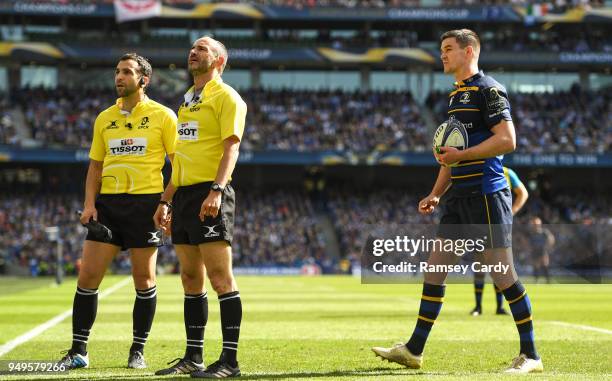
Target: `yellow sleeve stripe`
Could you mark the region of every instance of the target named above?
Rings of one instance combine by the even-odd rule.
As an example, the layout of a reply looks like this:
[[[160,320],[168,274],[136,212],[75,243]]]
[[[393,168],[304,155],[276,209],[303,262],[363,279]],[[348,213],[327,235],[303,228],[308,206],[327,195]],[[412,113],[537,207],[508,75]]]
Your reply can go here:
[[[475,112],[480,112],[480,109],[462,108],[458,108],[460,109],[456,109],[450,110],[448,112],[449,114],[452,113],[460,111]]]
[[[449,98],[459,92],[468,91],[475,91],[479,90],[479,87],[475,86],[470,86],[472,87],[461,87],[455,90],[449,94]]]
[[[515,324],[518,325],[528,322],[532,320],[532,316],[530,314],[530,316],[526,318],[519,321],[515,321]]]
[[[435,302],[443,302],[443,297],[434,297],[423,295],[421,297],[422,301],[423,300]]]
[[[435,320],[424,317],[420,315],[419,314],[418,318],[424,321],[431,323],[435,323]]]
[[[458,176],[451,176],[451,179],[457,179],[473,177],[477,176],[481,176],[484,174],[482,173],[477,173],[475,174],[464,175]]]
[[[456,167],[460,167],[472,165],[483,164],[486,162],[483,160],[481,161],[476,161],[468,162],[456,165]]]
[[[518,301],[523,298],[526,294],[526,289],[520,296],[513,300],[507,302],[510,304],[514,303]]]

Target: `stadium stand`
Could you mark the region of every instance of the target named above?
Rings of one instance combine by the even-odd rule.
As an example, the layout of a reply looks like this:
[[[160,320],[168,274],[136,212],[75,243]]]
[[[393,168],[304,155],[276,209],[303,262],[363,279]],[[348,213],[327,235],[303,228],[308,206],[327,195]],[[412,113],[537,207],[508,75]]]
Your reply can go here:
[[[381,224],[391,228],[419,224],[430,224],[438,219],[438,213],[433,218],[422,216],[416,212],[419,192],[412,189],[387,188],[376,192],[352,189],[345,186],[337,186],[326,190],[325,209],[333,222],[337,240],[340,245],[340,258],[328,258],[325,254],[325,240],[312,202],[306,193],[299,189],[267,190],[243,190],[238,192],[237,201],[240,205],[236,219],[234,262],[236,266],[247,267],[252,266],[300,267],[309,263],[316,263],[328,272],[337,272],[339,259],[358,260],[367,232]],[[74,211],[81,207],[81,195],[67,194],[42,197],[33,194],[17,197],[4,197],[0,199],[0,254],[7,263],[27,268],[32,275],[44,275],[55,274],[56,244],[49,241],[44,231],[45,226],[58,226],[62,229],[64,271],[73,275],[78,269],[82,243],[86,232],[80,225]],[[516,225],[527,225],[531,217],[540,216],[545,224],[577,224],[611,226],[612,222],[608,212],[612,209],[612,198],[586,191],[579,193],[566,191],[551,195],[533,193],[523,211],[517,218]],[[176,273],[178,269],[175,253],[170,244],[159,249],[158,265],[159,271]],[[114,261],[114,271],[129,272],[130,264],[127,252],[122,252]],[[571,256],[570,251],[556,254]]]
[[[249,110],[243,150],[281,150],[304,151],[330,150],[364,152],[375,150],[390,150],[424,152],[429,149],[430,131],[424,118],[424,110],[413,100],[411,93],[390,91],[348,92],[335,91],[257,90],[244,91]],[[576,86],[571,91],[548,94],[511,93],[515,124],[519,132],[518,151],[530,153],[555,152],[592,152],[603,153],[611,150],[612,136],[608,121],[612,119],[612,99],[608,91],[585,91]],[[14,91],[11,100],[24,114],[28,133],[34,140],[49,145],[86,148],[90,145],[93,122],[98,112],[115,101],[111,90],[76,90],[59,88],[54,90],[32,89]],[[0,136],[5,143],[15,144],[19,141],[5,101],[1,107]],[[437,92],[431,94],[426,103],[436,115],[438,124],[446,119],[447,94]],[[180,94],[157,94],[153,91],[151,98],[173,106],[180,98]]]

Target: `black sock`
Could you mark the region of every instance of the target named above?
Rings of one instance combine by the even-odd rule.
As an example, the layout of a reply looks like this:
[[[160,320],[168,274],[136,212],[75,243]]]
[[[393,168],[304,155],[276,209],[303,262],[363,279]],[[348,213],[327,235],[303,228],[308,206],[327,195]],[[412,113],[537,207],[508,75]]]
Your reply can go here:
[[[73,303],[72,326],[73,339],[72,342],[71,352],[83,355],[87,354],[87,343],[91,328],[92,327],[96,317],[98,301],[98,289],[89,289],[77,287]]]
[[[201,364],[203,359],[204,333],[208,318],[208,305],[207,292],[199,294],[185,294],[184,305],[184,319],[187,342],[186,343],[186,351],[184,357],[196,363]]]
[[[136,290],[136,296],[133,311],[133,342],[130,349],[130,353],[137,351],[144,353],[144,346],[148,337],[154,318],[156,308],[157,294],[156,286],[143,290]]]
[[[476,280],[475,278],[474,283],[474,291],[475,295],[476,309],[480,310],[481,309],[482,295],[484,287],[484,280]]]
[[[517,280],[514,284],[503,291],[503,293],[509,305],[519,333],[520,341],[520,353],[526,354],[528,358],[535,359],[540,359],[535,347],[535,342],[530,301],[524,286]]]
[[[503,307],[503,294],[499,288],[495,285],[494,285],[496,296],[497,310],[501,310]]]
[[[220,310],[223,341],[223,347],[220,360],[228,363],[233,367],[237,366],[237,354],[239,337],[242,314],[242,306],[239,291],[235,291],[218,296],[220,305]]]
[[[417,355],[422,354],[426,341],[433,325],[440,311],[442,306],[445,289],[445,285],[436,285],[424,283],[418,318],[412,336],[406,345],[412,354]]]

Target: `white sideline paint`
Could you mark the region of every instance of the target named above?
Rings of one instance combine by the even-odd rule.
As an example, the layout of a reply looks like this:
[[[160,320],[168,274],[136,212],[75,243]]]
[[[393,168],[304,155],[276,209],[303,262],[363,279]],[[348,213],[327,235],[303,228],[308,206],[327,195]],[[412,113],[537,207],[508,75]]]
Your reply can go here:
[[[18,346],[32,339],[58,324],[68,317],[72,315],[72,308],[65,311],[18,337],[8,342],[0,347],[0,357],[8,353]],[[129,283],[132,278],[130,276],[125,278],[108,289],[99,294],[99,300],[103,299]]]
[[[594,327],[586,325],[574,324],[565,322],[557,321],[551,321],[549,322],[558,325],[565,326],[573,328],[592,331],[612,335],[612,330],[603,329],[603,328]]]

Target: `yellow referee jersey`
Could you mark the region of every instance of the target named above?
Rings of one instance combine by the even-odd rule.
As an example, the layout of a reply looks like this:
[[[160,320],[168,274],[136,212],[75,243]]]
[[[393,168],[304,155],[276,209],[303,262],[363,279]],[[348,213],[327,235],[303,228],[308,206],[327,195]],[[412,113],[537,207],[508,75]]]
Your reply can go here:
[[[185,95],[185,103],[179,108],[178,117],[178,141],[173,163],[172,183],[176,186],[185,186],[214,180],[217,174],[218,168],[223,155],[223,141],[233,135],[241,139],[244,130],[247,106],[238,93],[228,85],[218,76],[206,84],[201,94],[195,95],[193,86]]]
[[[146,194],[161,193],[163,189],[163,176],[161,171],[164,163],[166,154],[173,154],[175,149],[177,137],[176,123],[177,119],[175,113],[166,107],[146,97],[140,102],[129,113],[121,109],[121,97],[116,103],[99,114],[95,122],[93,140],[89,155],[91,159],[104,162],[103,166],[101,194],[117,194],[121,193],[136,194]]]

